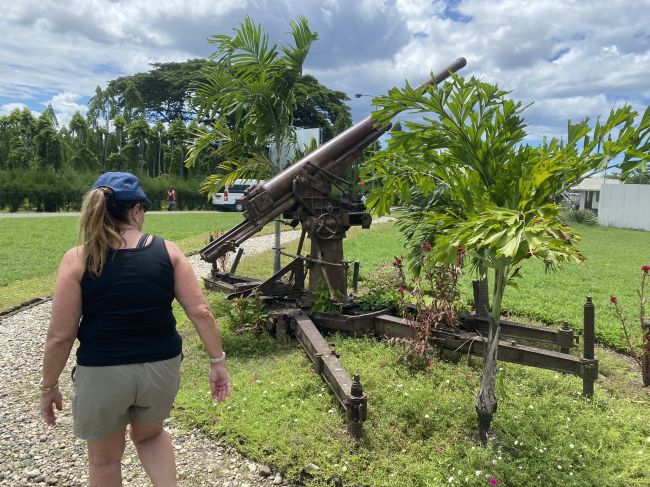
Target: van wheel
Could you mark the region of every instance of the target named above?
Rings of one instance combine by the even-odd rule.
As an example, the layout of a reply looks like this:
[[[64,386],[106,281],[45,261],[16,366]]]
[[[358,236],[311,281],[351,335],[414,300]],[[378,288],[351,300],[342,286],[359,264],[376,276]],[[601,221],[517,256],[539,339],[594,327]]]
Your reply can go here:
[[[244,207],[242,203],[240,202],[236,202],[235,205],[235,211],[239,212],[243,212],[244,211]]]

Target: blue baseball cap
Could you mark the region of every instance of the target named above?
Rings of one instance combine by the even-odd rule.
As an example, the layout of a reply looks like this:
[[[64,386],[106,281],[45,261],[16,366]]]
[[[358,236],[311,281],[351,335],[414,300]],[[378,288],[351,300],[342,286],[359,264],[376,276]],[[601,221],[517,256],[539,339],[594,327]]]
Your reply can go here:
[[[126,172],[106,172],[101,175],[92,186],[92,190],[99,187],[107,187],[113,191],[113,197],[114,201],[127,202],[138,202],[143,204],[149,208],[152,204],[140,186],[138,178],[133,174]]]

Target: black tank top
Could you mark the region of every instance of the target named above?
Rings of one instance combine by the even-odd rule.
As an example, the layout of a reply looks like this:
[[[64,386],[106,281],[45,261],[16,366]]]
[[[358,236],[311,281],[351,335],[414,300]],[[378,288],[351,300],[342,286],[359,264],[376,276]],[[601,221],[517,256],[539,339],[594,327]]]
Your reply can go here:
[[[77,353],[77,363],[86,366],[106,366],[150,362],[169,359],[181,353],[181,339],[176,330],[176,324],[171,305],[174,298],[173,268],[163,239],[154,236],[150,244],[138,248],[113,250],[109,252],[101,275],[96,277],[85,271],[81,281],[82,303],[82,318],[77,337],[80,343]]]

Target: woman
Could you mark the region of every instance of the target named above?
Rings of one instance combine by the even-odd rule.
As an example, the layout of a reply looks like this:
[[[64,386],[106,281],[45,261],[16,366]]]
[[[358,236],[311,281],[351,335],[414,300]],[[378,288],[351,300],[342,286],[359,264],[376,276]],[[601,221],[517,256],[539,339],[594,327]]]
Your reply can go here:
[[[176,486],[176,474],[174,454],[170,436],[163,428],[163,420],[169,416],[180,382],[181,339],[176,330],[171,305],[174,298],[178,300],[200,335],[210,358],[209,380],[213,399],[222,402],[229,394],[229,377],[218,329],[189,262],[176,244],[142,233],[145,212],[150,203],[134,175],[122,172],[109,172],[100,176],[84,199],[80,221],[80,245],[66,252],[59,267],[44,354],[40,404],[43,418],[48,425],[55,425],[54,406],[62,411],[62,397],[57,381],[67,361],[76,337],[80,343],[77,352],[77,365],[73,374],[73,415],[75,436],[87,440],[91,486],[121,486],[121,459],[124,451],[126,426],[145,470],[155,486]]]

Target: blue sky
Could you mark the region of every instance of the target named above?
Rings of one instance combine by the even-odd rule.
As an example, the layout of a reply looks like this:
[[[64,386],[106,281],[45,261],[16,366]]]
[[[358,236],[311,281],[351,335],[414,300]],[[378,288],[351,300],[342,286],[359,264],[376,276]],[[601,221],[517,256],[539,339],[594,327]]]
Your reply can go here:
[[[147,70],[149,63],[204,57],[212,52],[205,39],[212,34],[229,33],[247,14],[261,24],[274,42],[288,42],[288,21],[303,14],[319,36],[304,66],[305,72],[315,75],[323,84],[348,93],[355,122],[371,112],[370,97],[353,98],[355,93],[381,95],[394,86],[402,86],[405,79],[416,85],[461,55],[469,60],[463,75],[474,75],[512,91],[512,97],[534,105],[526,112],[531,141],[564,134],[567,120],[606,115],[613,106],[628,103],[642,111],[650,102],[650,0],[461,0],[441,1],[419,0],[290,0],[112,0],[3,0],[0,33],[0,113],[7,113],[22,104],[40,113],[50,102],[64,124],[77,109],[85,113],[87,100],[97,87],[118,76]]]

